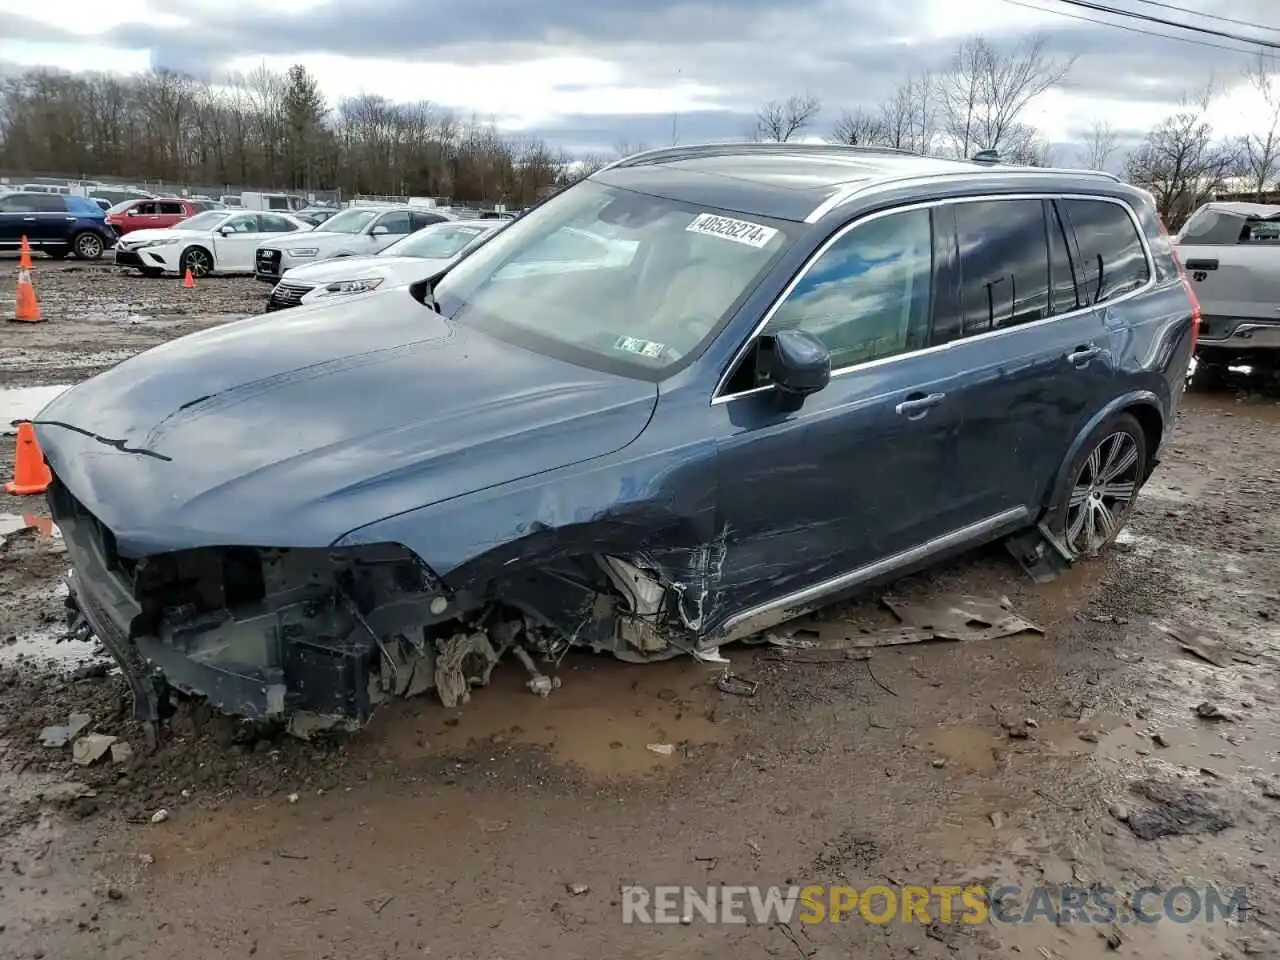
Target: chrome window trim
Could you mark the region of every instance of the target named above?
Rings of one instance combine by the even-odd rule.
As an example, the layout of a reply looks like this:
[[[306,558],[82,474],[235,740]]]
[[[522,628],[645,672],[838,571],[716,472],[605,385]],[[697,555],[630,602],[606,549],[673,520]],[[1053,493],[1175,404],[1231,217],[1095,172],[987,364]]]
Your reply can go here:
[[[1098,307],[1092,305],[1016,326],[1001,328],[904,353],[853,364],[833,370],[832,379],[854,372],[939,352],[991,338],[1027,330],[1089,312],[1095,309],[1110,307],[1149,292],[1158,284],[1155,263],[1149,240],[1136,213],[1127,201],[1115,197],[1063,192],[996,194],[949,198],[914,203],[873,212],[842,226],[815,251],[771,304],[718,380],[710,401],[714,405],[773,390],[770,384],[731,394],[722,394],[727,382],[778,310],[821,257],[850,231],[864,224],[895,214],[956,204],[1000,200],[1046,200],[1069,199],[1102,201],[1120,206],[1128,216],[1142,244],[1148,271],[1148,281],[1142,286]]]

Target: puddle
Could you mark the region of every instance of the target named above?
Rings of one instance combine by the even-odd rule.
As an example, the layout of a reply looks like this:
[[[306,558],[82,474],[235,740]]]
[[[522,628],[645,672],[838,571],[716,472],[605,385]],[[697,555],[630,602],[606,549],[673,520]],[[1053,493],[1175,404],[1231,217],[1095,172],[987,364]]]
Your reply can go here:
[[[14,420],[31,420],[49,403],[67,389],[70,385],[41,386],[6,389],[0,389],[0,424],[6,432],[11,433],[15,430],[11,425]]]
[[[375,719],[374,726],[391,752],[400,759],[427,758],[458,749],[515,744],[545,747],[555,761],[600,778],[641,776],[681,764],[681,744],[703,744],[720,740],[722,730],[706,716],[720,696],[712,682],[719,669],[681,660],[638,666],[593,656],[570,654],[558,672],[564,685],[544,699],[524,689],[525,674],[516,663],[503,662],[494,672],[490,686],[473,690],[471,704],[449,711],[432,701],[404,701]],[[667,757],[649,750],[648,744],[673,744],[675,751]]]

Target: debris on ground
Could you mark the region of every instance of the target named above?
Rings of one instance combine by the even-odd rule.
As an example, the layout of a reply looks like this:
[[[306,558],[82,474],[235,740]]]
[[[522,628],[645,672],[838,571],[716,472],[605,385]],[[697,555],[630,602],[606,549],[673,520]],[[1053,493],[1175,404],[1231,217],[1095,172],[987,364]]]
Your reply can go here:
[[[670,744],[654,743],[649,743],[645,748],[652,752],[664,756],[669,756],[673,754],[675,749],[674,745]]]
[[[589,892],[590,889],[588,885],[577,883],[566,884],[566,891],[574,896],[582,896]]]
[[[1180,649],[1211,665],[1221,668],[1230,666],[1231,656],[1221,639],[1206,630],[1183,623],[1167,624],[1156,623],[1155,627],[1176,641]]]
[[[96,796],[96,792],[86,784],[74,781],[65,781],[47,785],[40,789],[39,798],[47,802],[57,804],[68,804],[83,798],[91,798]]]
[[[1138,839],[1151,840],[1169,836],[1185,836],[1205,833],[1216,834],[1234,825],[1234,821],[1218,808],[1209,795],[1177,784],[1147,779],[1136,782],[1131,786],[1133,792],[1149,801],[1153,806],[1141,810],[1131,811],[1124,821]]]
[[[906,626],[930,631],[935,639],[965,641],[993,640],[1026,632],[1044,634],[1044,629],[1012,613],[1010,600],[1004,597],[995,600],[969,595],[941,597],[927,601],[910,601],[886,596],[882,601]]]
[[[102,734],[89,734],[76,740],[73,744],[72,762],[81,766],[88,766],[93,764],[104,757],[118,739],[114,736]]]
[[[128,763],[132,758],[133,754],[131,745],[128,742],[120,741],[112,744],[110,748],[111,760],[113,763],[120,764]]]
[[[1194,708],[1195,715],[1203,720],[1214,721],[1235,722],[1235,716],[1224,709],[1219,705],[1211,701],[1203,701]]]
[[[169,819],[169,812],[165,809],[161,808],[152,815],[150,819],[153,824],[159,824],[163,823]]]
[[[750,680],[737,676],[726,668],[716,679],[717,689],[724,693],[737,696],[748,697],[755,696],[759,688],[758,681]]]
[[[72,713],[66,725],[57,725],[44,727],[41,732],[41,741],[43,746],[54,748],[64,747],[88,727],[91,722],[91,718],[88,714],[78,713]]]

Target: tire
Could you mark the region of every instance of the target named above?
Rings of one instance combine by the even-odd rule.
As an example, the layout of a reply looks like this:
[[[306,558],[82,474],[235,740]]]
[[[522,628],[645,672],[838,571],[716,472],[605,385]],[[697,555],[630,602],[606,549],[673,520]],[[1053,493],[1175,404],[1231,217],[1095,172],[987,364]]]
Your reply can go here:
[[[1046,524],[1074,559],[1096,556],[1113,542],[1131,516],[1141,485],[1147,474],[1149,455],[1147,437],[1141,425],[1131,414],[1121,413],[1108,418],[1091,432],[1070,464],[1049,513]]]
[[[105,250],[105,243],[99,235],[90,231],[84,231],[73,237],[71,246],[77,258],[84,260],[97,260],[101,258]]]
[[[212,272],[214,262],[212,254],[202,246],[193,246],[183,252],[179,265],[179,274],[184,275],[189,268],[194,278],[206,277]]]

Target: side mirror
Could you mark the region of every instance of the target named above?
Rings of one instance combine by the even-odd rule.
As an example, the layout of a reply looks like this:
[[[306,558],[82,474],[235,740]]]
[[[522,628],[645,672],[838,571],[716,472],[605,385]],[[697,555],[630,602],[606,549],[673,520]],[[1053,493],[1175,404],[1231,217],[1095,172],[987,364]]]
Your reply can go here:
[[[379,225],[372,228],[371,235],[376,236],[383,236],[388,234],[389,232],[388,228],[382,225]]]
[[[800,330],[782,330],[773,336],[773,349],[769,358],[769,379],[781,395],[786,409],[798,409],[804,398],[825,388],[830,380],[831,362],[828,350],[816,336]]]

